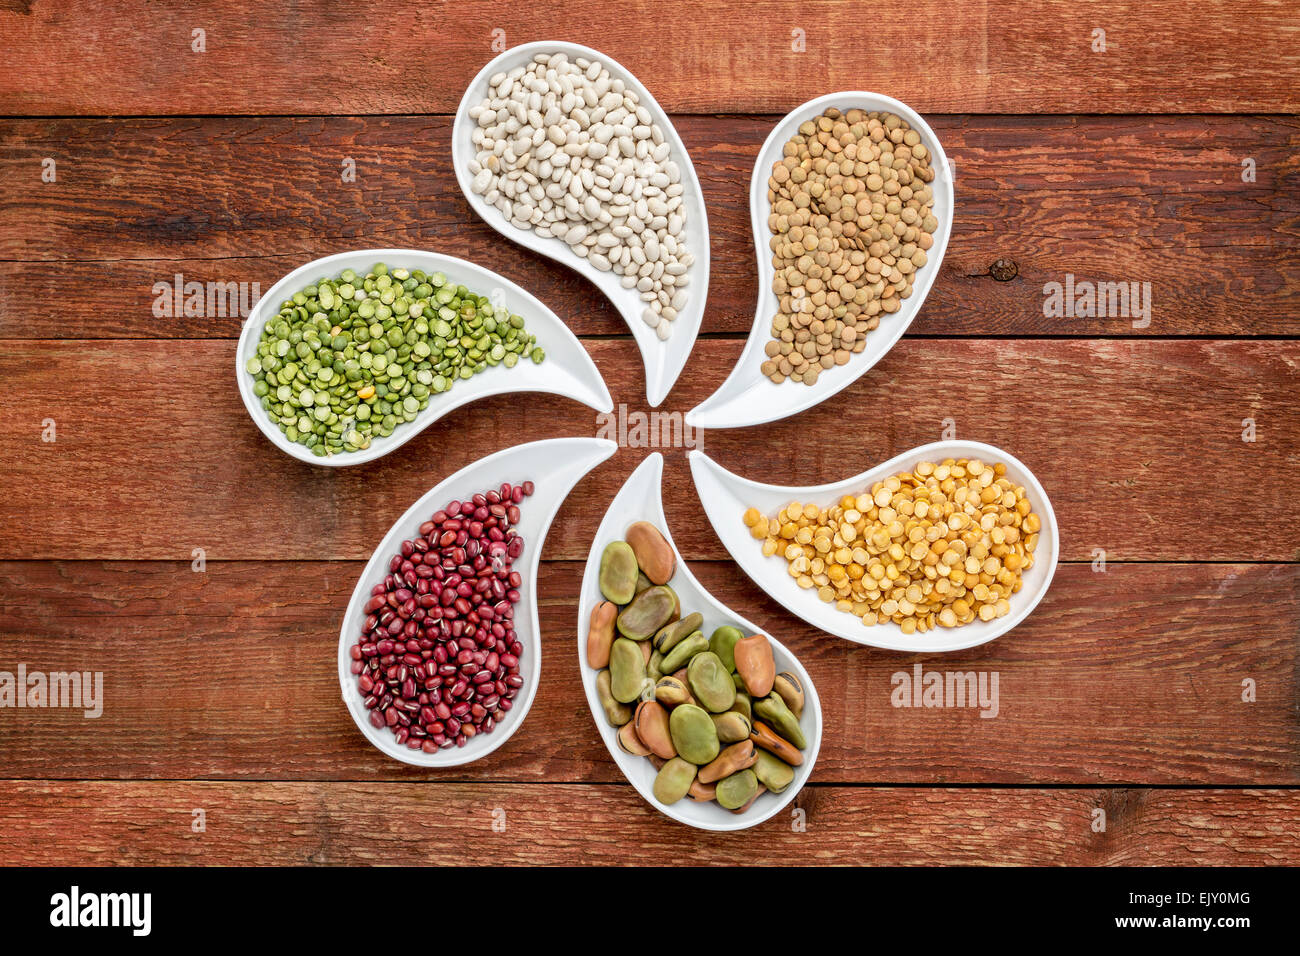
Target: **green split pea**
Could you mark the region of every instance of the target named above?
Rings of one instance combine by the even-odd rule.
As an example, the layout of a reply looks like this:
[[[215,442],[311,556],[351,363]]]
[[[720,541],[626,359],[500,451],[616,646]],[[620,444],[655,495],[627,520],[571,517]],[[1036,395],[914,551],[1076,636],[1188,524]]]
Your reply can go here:
[[[362,278],[352,268],[296,292],[264,326],[255,356],[247,361],[246,370],[254,379],[253,389],[270,418],[288,438],[322,456],[368,448],[375,437],[389,437],[400,424],[412,422],[435,395],[450,390],[454,384],[496,365],[514,368],[522,358],[541,363],[546,355],[519,315],[492,306],[487,297],[448,282],[444,274],[388,267],[381,262]]]

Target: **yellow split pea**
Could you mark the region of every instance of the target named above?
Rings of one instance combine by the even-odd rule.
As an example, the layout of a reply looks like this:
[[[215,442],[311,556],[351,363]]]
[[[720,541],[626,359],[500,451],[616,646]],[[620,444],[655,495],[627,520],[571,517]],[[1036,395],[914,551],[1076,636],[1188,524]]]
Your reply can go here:
[[[1022,487],[1008,480],[1004,463],[989,465],[976,459],[948,459],[940,463],[922,462],[914,469],[878,482],[858,496],[846,495],[828,509],[793,501],[771,518],[750,507],[743,519],[766,556],[781,555],[800,588],[815,589],[820,599],[854,615],[868,625],[892,620],[907,634],[995,619],[1010,612],[1009,598],[1022,587],[1022,573],[1032,565],[1041,524]]]

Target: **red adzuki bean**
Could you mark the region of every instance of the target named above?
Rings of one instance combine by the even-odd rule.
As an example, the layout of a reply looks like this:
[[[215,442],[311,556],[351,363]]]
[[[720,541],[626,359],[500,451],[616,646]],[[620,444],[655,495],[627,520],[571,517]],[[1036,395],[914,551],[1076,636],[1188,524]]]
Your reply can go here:
[[[532,481],[475,494],[466,503],[455,499],[419,527],[419,537],[405,541],[390,559],[385,580],[371,589],[361,633],[350,655],[372,726],[391,729],[398,744],[430,753],[464,744],[475,735],[490,733],[509,711],[523,683],[518,664],[523,648],[514,628],[514,606],[521,598],[522,576],[510,566],[523,553],[524,543],[514,526],[520,520],[519,504],[535,490]]]

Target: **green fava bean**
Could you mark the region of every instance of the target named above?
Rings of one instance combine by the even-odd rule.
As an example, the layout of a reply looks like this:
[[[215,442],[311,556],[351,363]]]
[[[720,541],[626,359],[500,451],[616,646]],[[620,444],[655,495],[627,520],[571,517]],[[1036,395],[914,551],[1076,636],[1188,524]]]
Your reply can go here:
[[[656,586],[647,589],[634,597],[629,605],[617,617],[617,628],[620,634],[635,641],[648,640],[668,622],[677,605],[677,600],[671,588],[664,586]]]
[[[658,650],[652,651],[650,659],[647,665],[647,676],[650,681],[657,683],[664,675],[662,668],[663,656]]]
[[[711,716],[702,708],[693,704],[681,704],[673,709],[670,715],[670,732],[674,746],[679,756],[698,766],[710,763],[718,754],[721,746]]]
[[[669,592],[672,596],[673,602],[673,607],[671,615],[666,623],[679,621],[681,614],[681,610],[680,599],[676,592],[669,588]]]
[[[625,704],[635,702],[640,695],[646,680],[646,660],[641,649],[636,642],[623,638],[617,638],[611,647],[609,668],[611,691],[615,700]]]
[[[755,797],[758,791],[758,778],[752,769],[747,768],[730,775],[717,783],[716,790],[716,799],[719,805],[729,810],[739,809]]]
[[[620,606],[628,604],[634,599],[638,570],[634,554],[630,546],[624,541],[613,541],[606,546],[602,554],[598,577],[600,589],[605,598]]]
[[[661,628],[654,638],[654,647],[666,654],[679,642],[701,627],[703,620],[701,613],[694,612]]]
[[[773,690],[781,697],[796,718],[800,718],[804,707],[805,697],[802,684],[795,674],[788,672],[782,672],[775,676]]]
[[[752,723],[753,717],[752,702],[747,692],[742,689],[738,689],[735,702],[732,707],[731,710],[742,714],[746,719]]]
[[[653,787],[653,793],[656,799],[665,804],[673,804],[685,797],[695,779],[697,769],[695,765],[679,756],[669,759],[658,772]]]
[[[610,671],[607,667],[598,673],[596,681],[597,694],[606,717],[611,726],[620,727],[629,722],[633,716],[633,710],[624,704],[615,699],[612,692]]]
[[[665,673],[673,673],[685,666],[696,654],[708,650],[708,641],[700,631],[696,631],[673,647],[664,657],[662,666]]]
[[[702,651],[691,658],[687,671],[687,678],[691,691],[697,702],[713,713],[724,713],[735,703],[736,689],[722,661],[711,651]]]
[[[752,730],[751,722],[745,715],[734,710],[723,713],[711,715],[720,741],[727,744],[735,743],[748,739]]]
[[[753,769],[760,783],[764,785],[770,792],[779,793],[788,787],[793,780],[795,775],[794,768],[763,748],[757,748],[757,757]]]
[[[797,719],[779,695],[774,693],[754,703],[753,708],[756,716],[769,724],[778,734],[801,750],[806,747],[806,740]]]
[[[744,637],[743,631],[731,626],[723,626],[716,629],[710,639],[710,650],[719,657],[728,672],[735,670],[734,651],[735,644]]]
[[[638,595],[647,589],[653,586],[653,582],[651,582],[649,578],[645,576],[643,572],[638,571],[637,582],[635,588],[635,594]]]

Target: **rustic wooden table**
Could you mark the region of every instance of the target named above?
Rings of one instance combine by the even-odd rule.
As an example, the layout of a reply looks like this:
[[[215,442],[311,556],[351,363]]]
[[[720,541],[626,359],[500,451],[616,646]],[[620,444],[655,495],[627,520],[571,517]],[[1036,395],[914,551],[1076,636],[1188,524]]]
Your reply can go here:
[[[102,671],[105,702],[98,720],[72,710],[0,709],[0,863],[735,862],[1300,863],[1300,553],[1296,534],[1299,371],[1300,16],[1240,1],[1161,6],[1122,2],[943,2],[527,3],[189,3],[0,1],[0,432],[1,436],[0,671]],[[722,836],[692,831],[656,813],[626,783],[598,738],[581,691],[573,649],[581,568],[605,505],[647,451],[626,447],[574,489],[546,541],[540,580],[544,676],[526,725],[488,760],[449,772],[423,772],[386,759],[365,742],[340,704],[334,659],[340,617],[363,564],[392,520],[430,486],[482,454],[528,439],[595,433],[594,412],[567,400],[495,398],[461,409],[378,463],[339,472],[300,464],[276,450],[251,423],[234,388],[235,315],[157,315],[155,282],[274,282],[292,267],[329,252],[389,244],[470,257],[533,290],[580,334],[619,404],[645,411],[640,357],[610,305],[576,274],[504,241],[468,210],[450,169],[450,112],[494,48],[547,37],[589,43],[632,68],[672,115],[698,168],[709,206],[713,264],[704,332],[664,411],[686,411],[711,392],[738,358],[757,294],[746,199],[757,147],[783,112],[821,92],[866,87],[899,97],[927,115],[956,165],[957,219],[943,269],[915,325],[875,369],[819,408],[773,425],[701,436],[713,458],[756,479],[803,485],[851,474],[952,428],[1018,455],[1048,488],[1061,525],[1062,561],[1049,595],[1023,626],[979,650],[925,658],[860,648],[812,630],[768,599],[731,564],[701,512],[681,448],[666,450],[666,507],[672,532],[702,582],[803,656],[826,705],[822,755],[794,807],[753,831]],[[891,707],[891,675],[915,666],[998,673],[1000,713]],[[1044,317],[1045,285],[1074,280],[1150,283],[1151,317]]]

